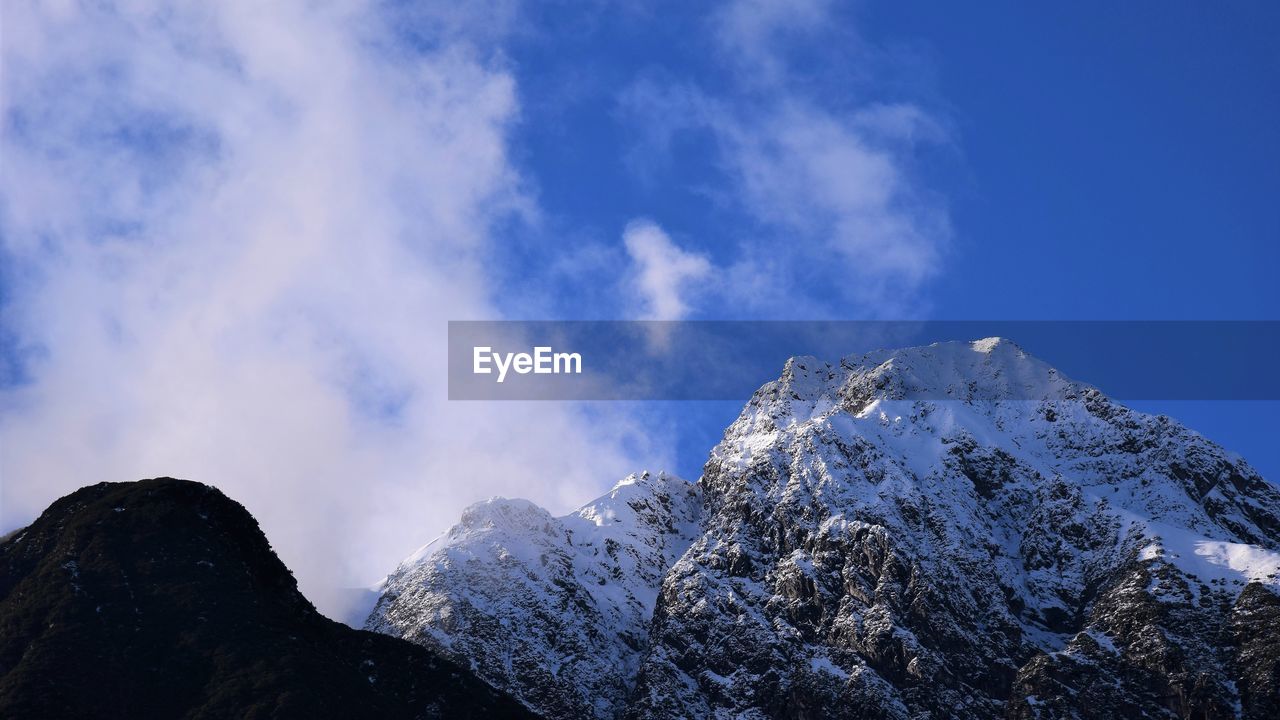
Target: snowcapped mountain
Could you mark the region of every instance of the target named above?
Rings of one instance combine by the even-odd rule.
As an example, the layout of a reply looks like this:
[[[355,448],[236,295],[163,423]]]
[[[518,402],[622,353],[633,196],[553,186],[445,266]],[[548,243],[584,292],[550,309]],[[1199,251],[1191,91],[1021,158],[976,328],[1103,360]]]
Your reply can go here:
[[[559,519],[526,500],[494,499],[471,506],[452,530],[402,563],[389,579],[365,627],[425,645],[472,666],[482,677],[548,717],[611,718],[622,712],[647,645],[648,625],[662,578],[697,535],[701,501],[696,485],[670,475],[645,473],[624,478],[607,494]]]
[[[704,533],[667,575],[655,613],[650,651],[640,675],[632,716],[859,717],[1230,717],[1239,709],[1265,717],[1277,706],[1274,668],[1280,625],[1259,636],[1233,635],[1230,628],[1260,613],[1275,617],[1280,534],[1280,493],[1241,460],[1167,418],[1133,413],[1027,355],[1010,342],[993,339],[869,354],[831,365],[808,358],[790,360],[781,379],[760,389],[712,453],[703,475]],[[1249,642],[1269,643],[1269,652],[1247,653]]]
[[[459,526],[396,570],[368,626],[470,658],[480,675],[551,717],[703,718],[1280,717],[1280,492],[1240,458],[1165,417],[1135,413],[1024,353],[1012,343],[994,338],[858,355],[833,365],[810,358],[792,358],[779,379],[760,388],[712,452],[696,491],[682,486],[652,492],[642,479],[563,519],[519,501],[495,501],[470,508]]]

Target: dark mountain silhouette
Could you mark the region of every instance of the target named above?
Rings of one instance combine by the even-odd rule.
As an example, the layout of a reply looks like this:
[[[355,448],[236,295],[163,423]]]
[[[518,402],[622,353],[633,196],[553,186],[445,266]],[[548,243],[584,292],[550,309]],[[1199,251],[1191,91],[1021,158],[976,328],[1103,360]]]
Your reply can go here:
[[[79,490],[55,502],[33,524],[0,542],[0,718],[404,718],[533,717],[529,712],[460,667],[406,641],[349,628],[324,617],[306,600],[246,509],[209,486],[169,477],[126,483],[102,483]]]

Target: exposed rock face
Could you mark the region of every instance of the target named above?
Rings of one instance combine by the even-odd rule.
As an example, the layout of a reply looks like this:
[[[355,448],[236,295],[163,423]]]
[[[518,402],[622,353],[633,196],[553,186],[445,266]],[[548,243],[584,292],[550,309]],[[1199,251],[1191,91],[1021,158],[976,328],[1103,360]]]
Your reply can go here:
[[[197,483],[164,478],[133,483],[103,483],[81,489],[55,502],[33,524],[0,542],[0,718],[401,718],[534,717],[525,708],[475,678],[468,670],[409,643],[343,626],[322,617],[298,591],[294,579],[272,551],[249,512],[214,489]]]
[[[704,532],[665,578],[630,717],[697,717],[1194,717],[1273,716],[1276,707],[1277,573],[1280,568],[1280,493],[1241,460],[1164,417],[1145,416],[1114,404],[1095,390],[1069,381],[1005,341],[988,340],[872,354],[832,366],[809,358],[790,361],[781,380],[762,387],[713,452],[703,474]]]
[[[951,718],[1280,717],[1280,492],[1244,461],[1165,417],[1134,412],[1028,356],[1007,340],[989,339],[853,356],[833,365],[806,357],[790,360],[781,378],[758,391],[712,453],[702,476],[700,515],[691,489],[663,490],[641,503],[653,521],[616,523],[643,529],[603,538],[571,517],[556,519],[528,503],[501,501],[473,507],[450,534],[407,562],[393,576],[368,626],[470,658],[481,675],[555,717],[705,718]]]
[[[648,626],[658,589],[665,572],[694,540],[700,508],[698,487],[678,478],[645,473],[624,478],[610,493],[559,519],[528,501],[495,499],[468,508],[457,526],[404,562],[386,581],[384,590],[366,627],[410,640],[472,665],[481,676],[551,718],[614,718],[623,708],[647,646]]]

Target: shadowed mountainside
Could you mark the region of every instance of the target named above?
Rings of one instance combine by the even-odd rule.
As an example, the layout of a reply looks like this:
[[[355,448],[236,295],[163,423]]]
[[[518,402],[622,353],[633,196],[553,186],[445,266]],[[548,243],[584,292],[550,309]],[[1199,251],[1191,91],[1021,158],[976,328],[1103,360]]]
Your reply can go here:
[[[364,717],[397,718],[535,717],[467,671],[423,648],[394,638],[351,629],[321,616],[300,591],[247,510],[210,486],[169,477],[126,483],[102,483],[81,489],[53,503],[35,522],[0,542],[0,718],[221,718]]]

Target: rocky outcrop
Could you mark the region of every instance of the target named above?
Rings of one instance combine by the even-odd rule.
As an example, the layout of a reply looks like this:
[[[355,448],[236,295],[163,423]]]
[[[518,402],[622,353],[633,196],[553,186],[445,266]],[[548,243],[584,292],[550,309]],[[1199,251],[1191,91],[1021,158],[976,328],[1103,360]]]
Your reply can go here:
[[[697,486],[669,475],[644,473],[623,479],[606,495],[559,519],[525,500],[495,499],[473,505],[447,534],[405,561],[388,579],[366,627],[424,645],[471,666],[481,676],[550,718],[613,718],[622,711],[648,643],[648,624],[664,573],[692,542],[701,508]]]
[[[556,717],[701,718],[945,718],[1276,717],[1280,683],[1280,491],[1239,458],[1166,417],[1136,413],[1031,357],[1007,340],[989,339],[851,356],[834,365],[810,358],[792,358],[779,380],[761,387],[712,452],[700,480],[701,508],[674,502],[643,505],[686,509],[643,525],[687,528],[599,541],[529,504],[507,501],[478,506],[445,538],[395,573],[369,626],[471,659],[480,675]],[[595,563],[615,556],[635,559],[628,567]],[[658,551],[655,537],[673,539]]]
[[[33,524],[0,541],[0,718],[448,718],[535,717],[523,707],[474,677],[469,670],[408,642],[345,627],[323,617],[298,591],[295,582],[245,509],[210,486],[163,478],[129,483],[102,483],[81,489],[55,502]]]
[[[780,381],[762,387],[713,452],[702,479],[705,502],[703,533],[667,575],[656,607],[649,650],[628,715],[633,718],[702,717],[1202,717],[1263,716],[1274,701],[1273,651],[1280,627],[1262,625],[1275,601],[1280,493],[1242,461],[1166,418],[1142,415],[1113,403],[1092,388],[1072,382],[1009,343],[992,339],[873,354],[830,365],[809,358],[790,361]]]

